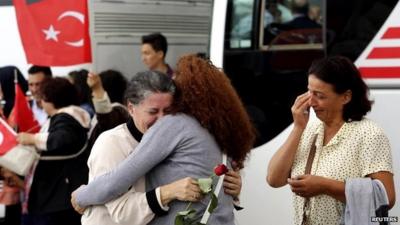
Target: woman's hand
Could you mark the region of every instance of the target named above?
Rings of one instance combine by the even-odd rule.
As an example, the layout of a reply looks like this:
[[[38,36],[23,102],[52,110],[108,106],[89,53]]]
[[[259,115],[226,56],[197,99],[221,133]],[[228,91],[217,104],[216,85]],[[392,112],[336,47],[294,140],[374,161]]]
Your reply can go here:
[[[308,122],[309,118],[309,112],[310,106],[309,101],[311,96],[309,92],[305,92],[297,97],[291,109],[292,114],[295,127],[296,125],[302,128],[305,128]]]
[[[230,195],[234,198],[238,198],[239,195],[241,191],[242,183],[241,176],[238,169],[236,170],[229,170],[225,175],[223,183],[224,191],[225,193]]]
[[[72,191],[71,198],[71,203],[75,211],[79,213],[79,214],[83,214],[86,209],[86,208],[81,207],[77,204],[76,199],[76,192],[81,188],[87,185],[81,185],[78,189],[73,192]]]
[[[308,175],[301,175],[294,178],[288,178],[287,181],[291,188],[292,192],[299,196],[304,197],[312,197],[318,195],[323,194],[323,190],[322,185],[323,181],[325,178],[318,176],[310,175],[306,174]]]
[[[188,201],[195,202],[200,200],[203,196],[196,180],[192,178],[188,177],[181,179],[169,184],[160,187],[160,192],[162,205],[164,206],[166,205],[173,200]]]
[[[34,134],[27,133],[23,132],[17,134],[17,141],[19,144],[28,145],[34,145],[35,143],[35,141]]]
[[[103,96],[105,91],[102,84],[101,79],[99,75],[91,72],[88,73],[87,82],[88,86],[90,87],[92,91],[92,95],[96,98],[102,98]]]
[[[311,175],[301,175],[294,178],[288,178],[287,181],[291,188],[292,192],[299,196],[304,197],[311,197],[323,194],[329,195],[339,201],[345,202],[345,184],[344,182],[319,176]]]

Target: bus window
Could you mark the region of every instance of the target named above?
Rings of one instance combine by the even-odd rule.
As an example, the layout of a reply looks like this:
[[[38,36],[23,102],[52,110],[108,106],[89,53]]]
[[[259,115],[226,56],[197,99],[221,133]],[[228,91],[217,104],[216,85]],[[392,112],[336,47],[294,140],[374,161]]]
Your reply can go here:
[[[233,0],[231,5],[228,9],[228,14],[230,17],[230,22],[227,34],[228,34],[228,44],[232,49],[237,48],[250,48],[252,45],[252,36],[254,24],[254,0]]]
[[[263,7],[263,11],[264,18],[261,22],[263,26],[260,30],[260,45],[261,49],[278,50],[315,49],[322,49],[323,47],[322,21],[323,21],[321,10],[323,0],[294,0],[290,1],[280,0],[264,0]]]

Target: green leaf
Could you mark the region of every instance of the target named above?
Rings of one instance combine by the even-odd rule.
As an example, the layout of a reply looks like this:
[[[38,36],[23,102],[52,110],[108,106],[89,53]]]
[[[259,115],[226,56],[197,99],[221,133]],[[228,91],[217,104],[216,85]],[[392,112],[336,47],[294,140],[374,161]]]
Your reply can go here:
[[[184,220],[182,215],[177,215],[175,218],[175,225],[184,225]]]
[[[196,215],[196,210],[192,209],[188,211],[190,212],[186,215],[186,219],[193,219]]]
[[[189,209],[187,210],[178,212],[175,218],[175,225],[189,225],[193,223],[193,219],[196,215],[196,210],[194,209]]]
[[[211,214],[217,206],[218,204],[218,199],[213,192],[212,194],[211,192],[211,199],[210,208],[209,206],[208,212]]]
[[[192,209],[188,209],[190,210],[181,211],[176,214],[178,215],[183,216],[185,216],[183,217],[188,216],[196,212],[196,210]]]
[[[204,194],[209,193],[212,189],[212,179],[210,178],[202,178],[198,179],[199,186],[201,190],[203,193]]]
[[[185,216],[189,214],[190,210],[184,210],[186,211],[181,211],[176,214],[180,216]]]

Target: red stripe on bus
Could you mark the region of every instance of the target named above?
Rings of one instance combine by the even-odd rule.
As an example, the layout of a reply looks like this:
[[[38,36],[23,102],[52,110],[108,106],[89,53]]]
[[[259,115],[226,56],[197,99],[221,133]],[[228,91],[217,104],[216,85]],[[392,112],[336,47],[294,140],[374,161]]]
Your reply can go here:
[[[396,58],[400,58],[400,47],[375,47],[377,48],[373,48],[370,54],[369,54],[367,58],[370,59],[381,59]]]
[[[382,37],[382,39],[395,39],[400,38],[400,27],[391,27],[387,29],[387,30]]]
[[[363,78],[400,78],[400,67],[360,67],[359,70]]]

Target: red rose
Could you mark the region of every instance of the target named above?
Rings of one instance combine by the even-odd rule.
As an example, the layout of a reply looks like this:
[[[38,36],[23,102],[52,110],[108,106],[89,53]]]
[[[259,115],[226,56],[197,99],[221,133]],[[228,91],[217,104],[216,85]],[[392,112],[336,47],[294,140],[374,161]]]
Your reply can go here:
[[[220,176],[228,172],[229,169],[223,164],[221,164],[217,165],[214,169],[214,173],[218,176]]]

